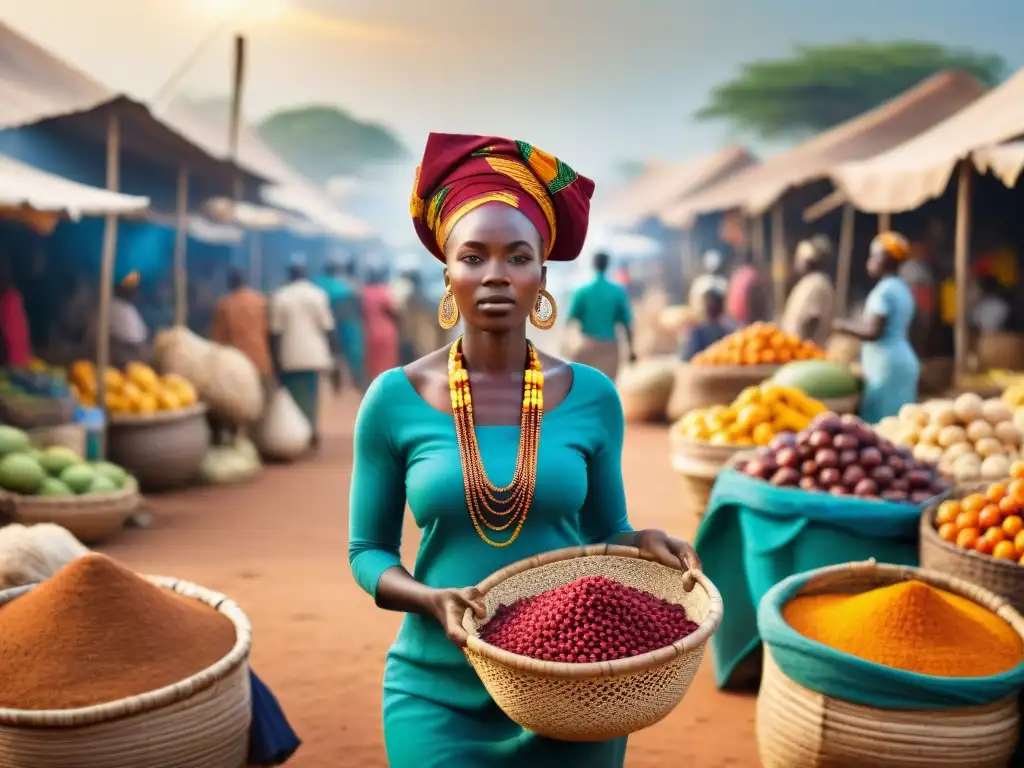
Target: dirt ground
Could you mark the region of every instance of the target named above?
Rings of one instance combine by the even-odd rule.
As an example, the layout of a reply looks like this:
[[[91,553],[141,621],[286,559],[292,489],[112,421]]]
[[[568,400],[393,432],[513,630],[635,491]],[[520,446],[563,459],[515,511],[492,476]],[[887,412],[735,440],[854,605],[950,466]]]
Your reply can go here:
[[[304,743],[290,764],[300,768],[385,768],[381,728],[381,686],[384,658],[402,617],[376,609],[371,599],[356,587],[347,565],[347,505],[351,455],[351,427],[358,402],[350,398],[325,404],[325,443],[318,457],[289,467],[268,467],[259,479],[244,487],[203,489],[149,498],[154,525],[146,530],[129,530],[103,550],[142,571],[188,579],[231,596],[246,610],[254,625],[253,667],[275,692]],[[715,689],[707,659],[682,705],[661,723],[630,738],[627,767],[656,768],[681,765],[697,768],[758,766],[753,729],[754,697],[722,694]],[[673,501],[679,498],[678,480],[668,467],[665,428],[632,425],[626,434],[625,473],[631,518],[637,527],[658,527],[692,538],[692,523]],[[412,565],[417,545],[417,530],[409,523],[402,547],[406,564]]]

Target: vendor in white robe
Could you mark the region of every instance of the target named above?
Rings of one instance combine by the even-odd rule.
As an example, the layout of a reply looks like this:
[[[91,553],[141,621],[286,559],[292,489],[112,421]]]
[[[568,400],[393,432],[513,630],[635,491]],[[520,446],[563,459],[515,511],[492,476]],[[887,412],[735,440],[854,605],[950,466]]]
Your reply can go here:
[[[149,340],[149,331],[135,303],[137,299],[140,279],[138,272],[133,271],[121,280],[115,287],[110,310],[109,326],[110,344],[110,364],[121,369],[131,361],[148,362],[150,357]]]

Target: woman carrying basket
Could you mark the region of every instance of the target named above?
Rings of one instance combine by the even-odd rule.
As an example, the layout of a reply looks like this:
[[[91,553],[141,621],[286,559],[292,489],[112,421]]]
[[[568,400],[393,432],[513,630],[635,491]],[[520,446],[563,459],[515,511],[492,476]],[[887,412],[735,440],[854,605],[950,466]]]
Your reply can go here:
[[[565,743],[529,733],[501,713],[460,651],[467,638],[460,621],[467,607],[482,613],[480,594],[471,586],[509,563],[561,547],[606,542],[636,546],[661,563],[680,569],[700,567],[691,546],[658,530],[634,531],[628,522],[621,465],[624,425],[621,405],[611,380],[594,369],[541,354],[526,339],[526,319],[541,328],[551,327],[557,310],[545,289],[546,260],[567,261],[578,257],[586,232],[593,183],[550,155],[522,142],[474,136],[431,134],[410,201],[415,228],[426,248],[445,264],[446,292],[439,306],[439,324],[450,329],[462,317],[464,337],[404,367],[385,371],[369,388],[357,418],[350,510],[350,562],[357,581],[383,608],[408,614],[386,662],[383,716],[386,748],[391,768],[587,765],[594,768],[623,766],[626,739],[600,743]],[[402,567],[398,551],[406,502],[423,533],[413,576]],[[509,490],[495,489],[515,478]]]

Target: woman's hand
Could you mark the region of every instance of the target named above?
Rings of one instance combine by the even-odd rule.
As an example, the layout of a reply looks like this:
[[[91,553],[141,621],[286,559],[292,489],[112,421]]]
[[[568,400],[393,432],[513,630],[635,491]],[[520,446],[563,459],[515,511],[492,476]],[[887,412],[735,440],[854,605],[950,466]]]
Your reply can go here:
[[[468,638],[468,634],[462,624],[466,609],[472,609],[478,618],[483,618],[487,615],[481,594],[476,587],[468,587],[459,589],[435,589],[431,595],[429,602],[430,614],[442,625],[449,640],[459,647],[465,647]]]
[[[660,563],[668,567],[684,571],[700,571],[702,567],[700,560],[692,546],[686,541],[670,536],[661,530],[651,529],[636,532],[635,545],[645,557]],[[689,592],[693,586],[693,579],[687,579],[684,588]]]

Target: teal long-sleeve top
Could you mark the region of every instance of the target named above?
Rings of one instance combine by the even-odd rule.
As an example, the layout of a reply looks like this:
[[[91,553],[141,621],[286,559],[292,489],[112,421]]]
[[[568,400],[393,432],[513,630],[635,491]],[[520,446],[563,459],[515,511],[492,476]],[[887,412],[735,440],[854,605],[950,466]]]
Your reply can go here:
[[[564,401],[543,415],[537,465],[536,492],[520,535],[509,547],[497,548],[485,543],[475,531],[466,504],[460,458],[452,414],[436,410],[419,395],[402,369],[390,369],[375,380],[364,397],[356,423],[350,505],[349,561],[356,580],[364,590],[375,597],[378,581],[385,570],[400,565],[400,540],[406,503],[423,535],[412,574],[428,587],[445,588],[472,586],[510,563],[554,549],[606,541],[629,530],[621,464],[624,430],[623,411],[614,385],[602,372],[573,362],[573,383]],[[389,694],[408,694],[458,709],[480,709],[490,704],[489,697],[460,650],[448,640],[439,624],[432,617],[408,614],[390,651],[385,676],[385,713]],[[476,427],[482,460],[491,481],[500,486],[510,481],[514,471],[520,432],[519,425]]]
[[[607,275],[599,274],[590,282],[580,287],[574,295],[570,305],[569,318],[578,322],[582,334],[601,341],[613,341],[617,338],[616,330],[619,325],[628,327],[632,322],[632,313],[628,294],[624,288],[608,279]]]

